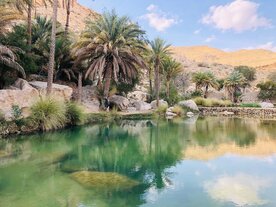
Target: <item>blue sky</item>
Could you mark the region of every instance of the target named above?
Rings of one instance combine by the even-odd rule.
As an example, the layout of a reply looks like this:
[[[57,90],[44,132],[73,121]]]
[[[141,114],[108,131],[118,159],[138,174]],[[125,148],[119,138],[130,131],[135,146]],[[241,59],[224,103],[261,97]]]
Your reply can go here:
[[[169,0],[90,0],[77,0],[82,4],[100,13],[115,9],[119,15],[127,15],[134,21],[139,23],[143,29],[147,31],[148,38],[152,39],[156,37],[160,37],[172,44],[178,46],[183,46],[206,45],[226,50],[248,49],[259,48],[268,49],[276,51],[276,0]]]

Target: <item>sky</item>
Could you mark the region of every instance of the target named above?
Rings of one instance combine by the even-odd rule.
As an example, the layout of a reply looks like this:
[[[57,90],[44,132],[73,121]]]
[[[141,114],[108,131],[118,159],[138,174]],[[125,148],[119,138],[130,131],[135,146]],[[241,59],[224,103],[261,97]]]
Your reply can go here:
[[[268,49],[276,52],[276,0],[78,0],[80,4],[90,8],[100,13],[114,9],[120,15],[126,15],[139,24],[143,30],[147,31],[147,36],[150,40],[159,37],[166,40],[169,43],[176,46],[185,46],[206,45],[212,47],[219,48],[228,51],[243,49]]]

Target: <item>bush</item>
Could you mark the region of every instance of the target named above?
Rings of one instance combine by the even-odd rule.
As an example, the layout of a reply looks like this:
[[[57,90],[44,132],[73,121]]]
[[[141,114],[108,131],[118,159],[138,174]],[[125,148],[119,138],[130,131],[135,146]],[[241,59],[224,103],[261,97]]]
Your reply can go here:
[[[171,83],[170,89],[170,93],[169,97],[166,95],[166,91],[164,87],[161,90],[160,96],[162,100],[163,99],[168,102],[169,105],[173,105],[179,102],[182,98],[179,94],[177,88],[172,84]]]
[[[192,98],[198,97],[202,97],[203,95],[202,91],[200,91],[196,90],[192,92],[191,95]]]
[[[163,105],[162,105],[158,107],[155,112],[157,115],[164,116],[166,113],[168,107]]]
[[[46,98],[42,98],[31,107],[31,115],[32,119],[38,123],[41,130],[46,131],[48,130],[61,128],[65,126],[66,122],[66,107],[64,107],[64,103],[62,102],[49,97],[44,97]]]
[[[78,104],[74,102],[67,102],[66,105],[66,116],[67,122],[71,125],[78,125],[83,123],[85,118],[85,116],[83,108]]]
[[[245,77],[247,81],[252,81],[256,79],[256,70],[257,69],[246,66],[237,66],[236,68],[235,66],[235,71],[237,71],[241,73]]]
[[[184,113],[184,109],[180,106],[177,105],[173,107],[172,112],[178,115],[179,116],[183,115]]]
[[[22,116],[22,109],[17,105],[12,105],[12,115],[14,120],[17,120],[21,118]]]
[[[276,98],[276,82],[271,81],[267,81],[267,82],[260,83],[256,86],[259,88],[260,88],[260,92],[258,96],[260,99],[265,100],[269,99],[270,100],[275,100]]]
[[[238,106],[242,107],[246,107],[259,108],[261,107],[260,104],[256,103],[243,103]]]
[[[229,100],[225,100],[211,99],[199,97],[198,97],[194,99],[195,103],[200,106],[209,107],[229,107],[233,105],[231,101]]]
[[[4,111],[0,110],[0,123],[5,121],[5,117],[3,112]]]

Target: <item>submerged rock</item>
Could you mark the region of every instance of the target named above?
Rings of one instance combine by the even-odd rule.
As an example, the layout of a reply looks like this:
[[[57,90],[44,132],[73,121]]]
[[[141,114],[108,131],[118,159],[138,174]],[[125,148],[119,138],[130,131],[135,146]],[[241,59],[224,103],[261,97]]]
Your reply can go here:
[[[93,188],[101,190],[111,190],[109,191],[116,190],[125,190],[130,189],[138,185],[139,184],[138,182],[127,177],[123,175],[117,174],[119,173],[109,172],[104,172],[84,171],[80,171],[71,174],[71,178],[82,185],[89,188]]]

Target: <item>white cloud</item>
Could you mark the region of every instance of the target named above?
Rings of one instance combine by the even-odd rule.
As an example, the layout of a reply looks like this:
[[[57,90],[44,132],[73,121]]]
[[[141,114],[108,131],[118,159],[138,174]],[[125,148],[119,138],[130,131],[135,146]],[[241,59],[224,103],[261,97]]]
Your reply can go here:
[[[274,42],[268,42],[266,43],[252,47],[248,47],[244,49],[261,49],[270,50],[276,52],[276,44],[275,46]]]
[[[148,13],[142,16],[141,18],[147,20],[150,26],[156,29],[157,31],[162,32],[171,27],[171,26],[176,24],[180,22],[178,20],[176,17],[172,17],[172,16],[165,13],[161,10],[156,5],[152,4],[147,7],[147,9]]]
[[[199,30],[195,30],[193,33],[196,35],[198,35],[201,31],[201,29],[197,29]]]
[[[210,35],[212,36],[207,37],[205,41],[206,42],[211,42],[215,40],[216,38],[216,36],[214,35]]]
[[[210,7],[208,14],[203,17],[201,21],[203,24],[212,25],[215,27],[224,31],[227,30],[233,30],[237,32],[242,32],[248,30],[254,30],[260,27],[271,27],[271,21],[264,17],[260,16],[258,12],[259,4],[256,3],[249,0],[234,0],[233,2],[225,5],[214,6]]]
[[[263,205],[268,202],[260,197],[260,191],[264,188],[269,187],[269,181],[259,177],[254,177],[250,175],[246,174],[238,174],[234,176],[226,176],[220,177],[215,180],[205,182],[204,187],[208,194],[214,199],[223,202],[230,202],[237,206]]]

